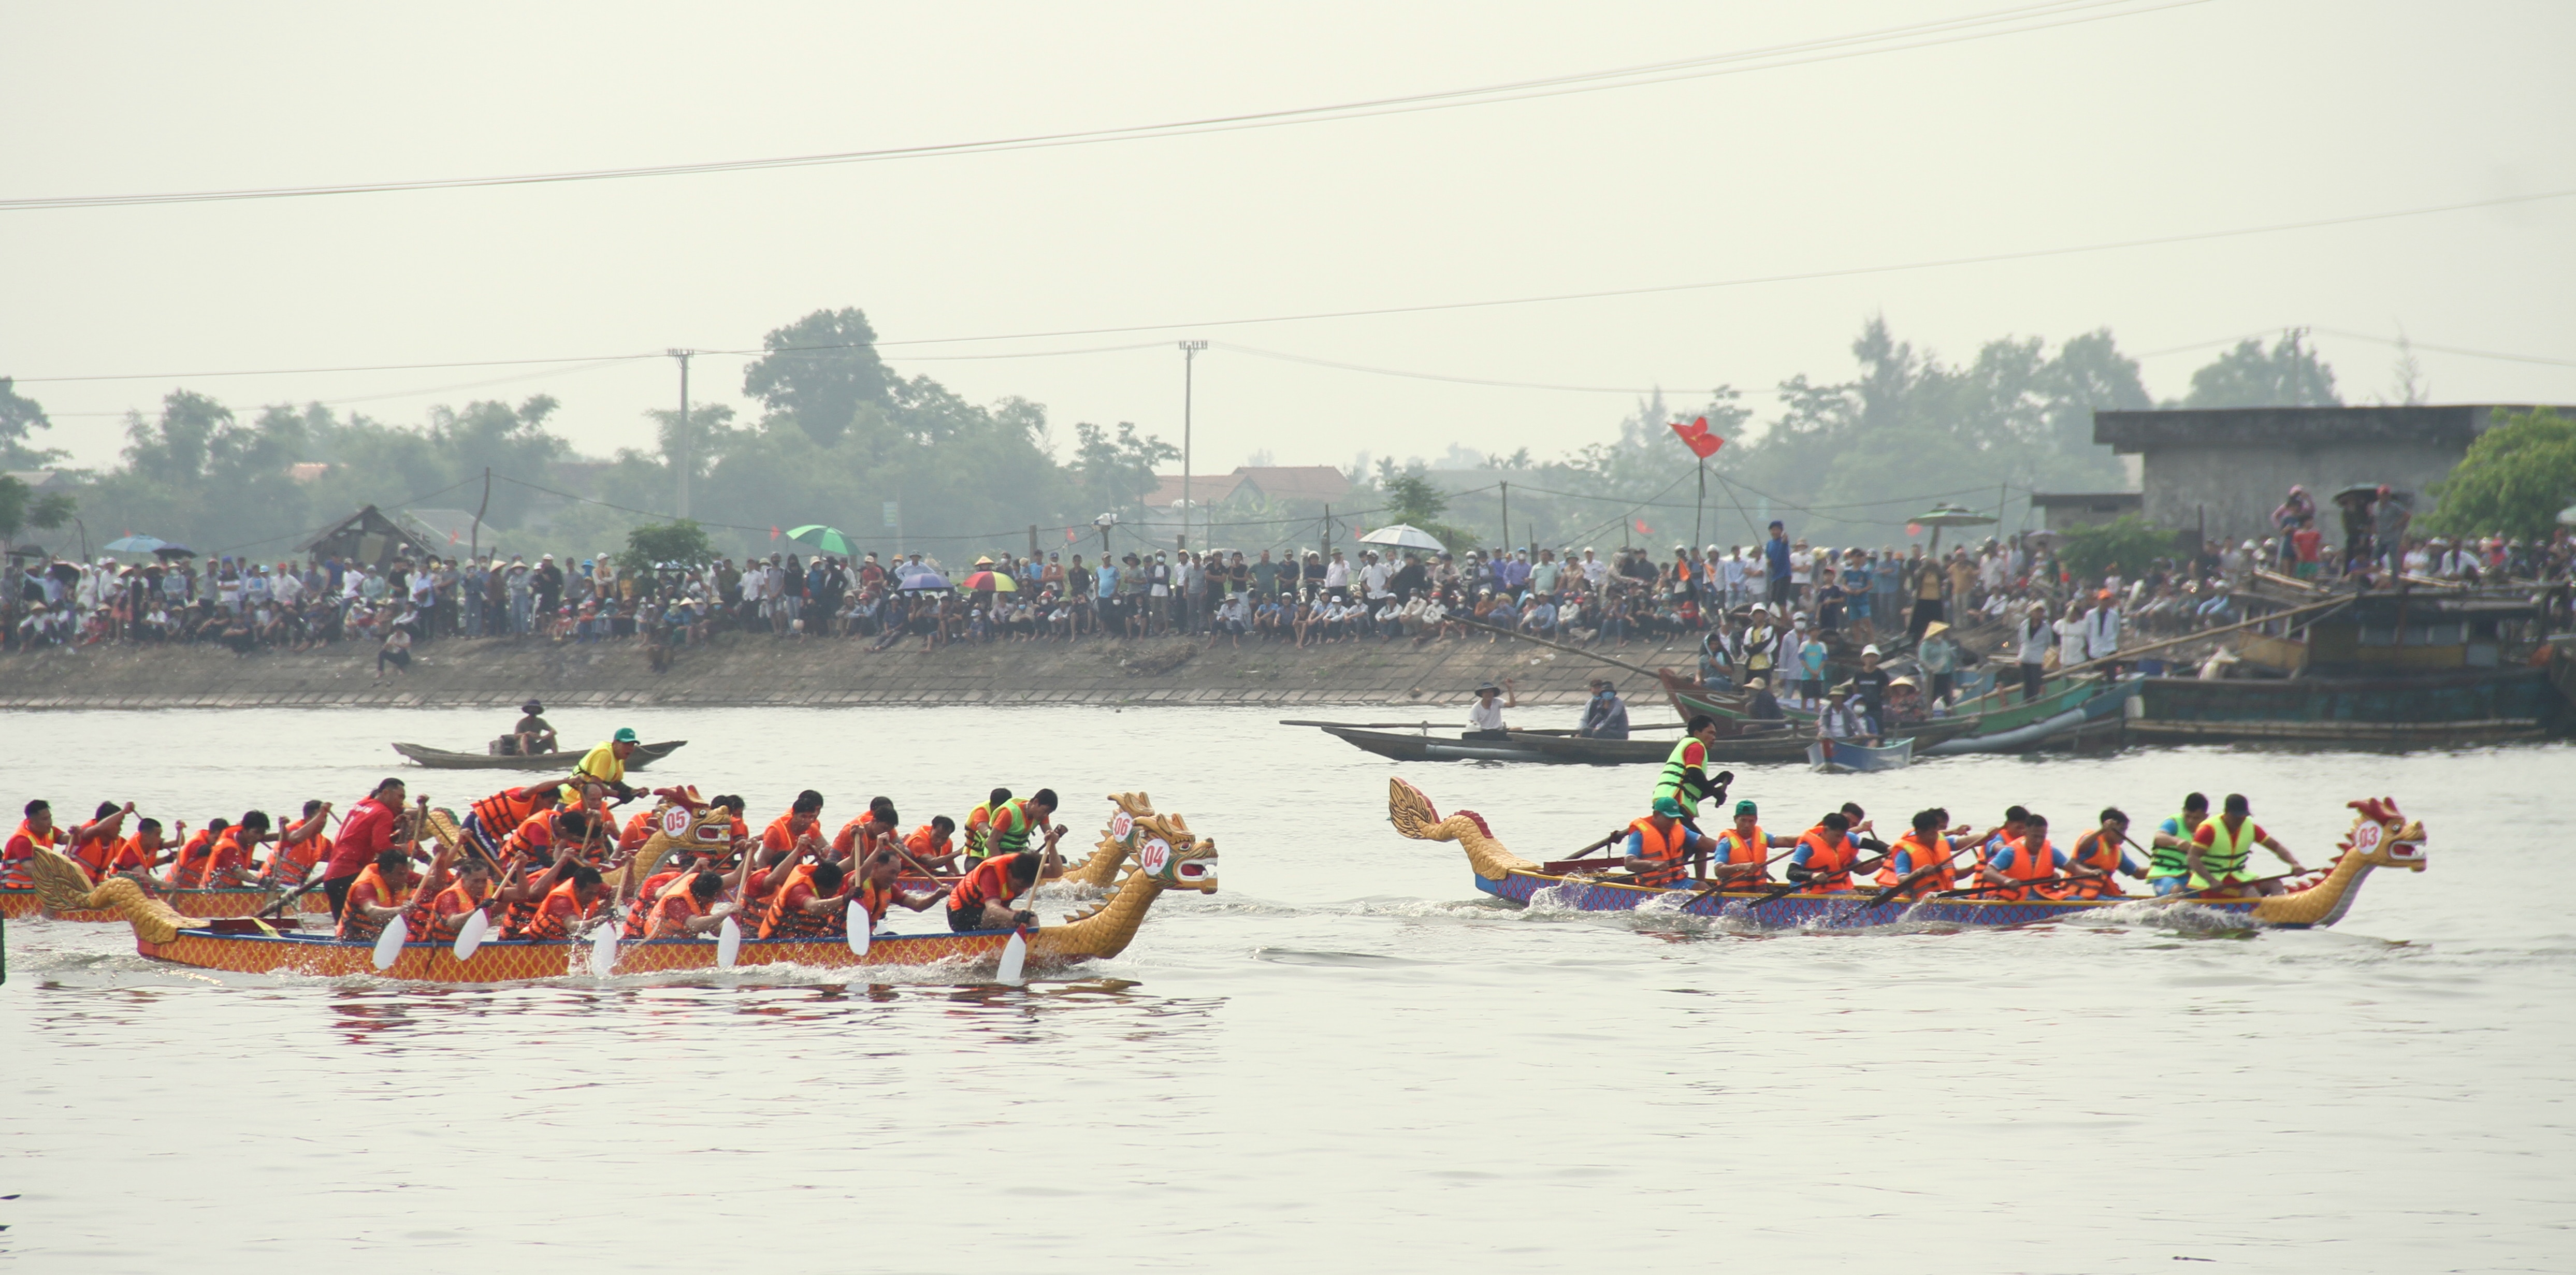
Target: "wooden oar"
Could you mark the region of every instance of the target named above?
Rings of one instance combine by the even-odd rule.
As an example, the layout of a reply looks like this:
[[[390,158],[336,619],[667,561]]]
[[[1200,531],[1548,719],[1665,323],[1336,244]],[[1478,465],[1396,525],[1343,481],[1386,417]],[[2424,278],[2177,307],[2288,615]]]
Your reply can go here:
[[[996,971],[997,981],[1014,986],[1023,985],[1028,947],[1027,939],[1028,925],[1015,921],[1012,936],[1007,943]],[[1054,851],[1051,844],[1042,853],[1029,890],[1032,905],[1037,889],[1044,879],[1045,858]],[[1015,893],[1010,902],[1016,904],[1019,896]]]
[[[1588,845],[1569,855],[1568,859],[1581,859],[1616,842],[1628,830],[1623,827]]]
[[[1282,719],[1278,724],[1303,727],[1336,727],[1346,729],[1465,729],[1457,724],[1420,721],[1372,723],[1353,723],[1300,719]]]
[[[2154,896],[2152,902],[2169,903],[2199,901],[2227,901],[2233,898],[2247,896],[2226,896],[2204,897],[2208,890],[2229,886],[2251,886],[2271,883],[2310,875],[2317,870],[2304,870],[2263,878],[2237,882],[2232,881],[2198,889],[2187,889],[2168,895]]]
[[[1917,869],[1894,884],[1875,893],[1855,911],[1868,911],[1886,902],[1930,875],[1948,867],[1965,846],[1954,846],[1950,853],[1939,862]]]
[[[1994,892],[2000,890],[2015,890],[2031,891],[2042,887],[2073,882],[2075,878],[2059,876],[2025,881],[2017,881],[2007,885],[1985,885],[1942,892],[1934,897],[1944,898],[1963,897]]]
[[[254,919],[278,913],[289,903],[304,896],[326,884],[326,878],[318,876],[316,878],[286,894],[254,915]],[[340,813],[334,809],[328,817],[345,830],[345,822]],[[325,863],[317,861],[311,871],[322,872],[328,870]]]

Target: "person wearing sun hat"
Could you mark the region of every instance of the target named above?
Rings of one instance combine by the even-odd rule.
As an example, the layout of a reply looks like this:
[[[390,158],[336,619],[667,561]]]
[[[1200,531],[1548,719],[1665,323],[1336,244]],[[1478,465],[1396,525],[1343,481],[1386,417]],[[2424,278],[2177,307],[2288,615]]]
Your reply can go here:
[[[542,717],[543,707],[540,701],[532,697],[522,705],[523,716],[514,726],[511,734],[518,755],[531,756],[555,751],[558,745],[556,730]]]

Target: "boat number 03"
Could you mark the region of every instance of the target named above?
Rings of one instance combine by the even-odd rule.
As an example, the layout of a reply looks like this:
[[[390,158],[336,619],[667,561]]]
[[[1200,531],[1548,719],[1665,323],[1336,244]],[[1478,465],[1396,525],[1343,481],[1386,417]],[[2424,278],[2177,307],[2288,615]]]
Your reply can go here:
[[[1171,848],[1165,840],[1158,837],[1146,840],[1139,848],[1137,854],[1139,867],[1148,875],[1160,873],[1169,864]]]
[[[2374,820],[2364,819],[2356,824],[2351,839],[2354,854],[2367,855],[2378,847],[2384,832],[2382,826]]]
[[[667,837],[679,838],[688,832],[692,823],[692,816],[690,811],[683,807],[674,806],[662,813],[660,822],[662,830]]]
[[[1110,826],[1111,839],[1124,841],[1134,828],[1134,820],[1126,810],[1121,809],[1114,814]]]

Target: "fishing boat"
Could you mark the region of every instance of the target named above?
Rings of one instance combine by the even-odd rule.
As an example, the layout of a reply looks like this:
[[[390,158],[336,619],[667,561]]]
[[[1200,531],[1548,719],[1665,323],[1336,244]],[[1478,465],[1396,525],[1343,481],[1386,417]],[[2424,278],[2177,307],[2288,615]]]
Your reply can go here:
[[[1324,732],[1373,754],[1406,761],[1491,761],[1605,765],[1662,763],[1671,753],[1674,740],[1606,740],[1513,731],[1498,739],[1470,739],[1457,736],[1398,732],[1326,725]],[[1767,733],[1721,739],[1710,751],[1711,761],[1738,764],[1794,761],[1805,754],[1807,736],[1781,729]]]
[[[1824,773],[1848,773],[1896,770],[1909,766],[1912,760],[1914,741],[1908,739],[1881,746],[1867,746],[1841,740],[1821,739],[1811,743],[1806,753],[1811,766]]]
[[[129,879],[115,877],[93,888],[75,863],[51,851],[39,851],[31,866],[42,890],[67,910],[109,910],[131,925],[140,955],[178,965],[251,974],[290,973],[322,977],[367,976],[452,984],[498,983],[579,975],[660,974],[769,964],[824,968],[953,964],[968,969],[1000,961],[1014,931],[945,932],[820,939],[683,938],[622,941],[611,917],[588,938],[569,941],[496,940],[480,943],[460,958],[458,943],[359,943],[305,930],[295,921],[237,917],[208,920],[182,914]],[[1093,854],[1065,875],[1086,883],[1124,873],[1107,897],[1057,925],[1034,928],[1026,937],[1028,963],[1035,968],[1113,957],[1126,949],[1155,900],[1168,889],[1214,894],[1218,887],[1216,843],[1194,836],[1180,816],[1156,813],[1142,794],[1117,794],[1113,814]],[[636,863],[655,864],[674,846],[730,844],[730,810],[712,806],[671,824],[658,822]],[[643,868],[632,865],[609,876],[611,886]],[[430,824],[443,839],[442,820]]]
[[[161,891],[154,895],[180,916],[204,919],[243,917],[257,914],[278,901],[282,892],[268,889],[182,889]],[[52,920],[72,922],[115,922],[123,918],[112,909],[81,907],[49,909],[43,891],[31,888],[0,890],[0,918],[17,919],[40,915]],[[320,895],[308,895],[297,901],[309,910],[328,912]]]
[[[1722,918],[1764,928],[1859,929],[1905,922],[1978,927],[2013,926],[2123,908],[2152,910],[2186,905],[2257,925],[2297,928],[2331,926],[2347,912],[2367,875],[2380,866],[2421,872],[2426,865],[2424,830],[2383,797],[2349,802],[2357,817],[2333,864],[2277,895],[2244,898],[2181,894],[2151,898],[2001,900],[1967,897],[1910,900],[1864,891],[1834,893],[1727,891],[1649,888],[1601,874],[1602,865],[1577,860],[1538,864],[1514,854],[1495,837],[1482,815],[1462,809],[1444,819],[1420,790],[1399,778],[1390,780],[1389,813],[1397,832],[1413,840],[1456,842],[1468,858],[1477,890],[1522,905],[1543,898],[1554,905],[1581,911],[1620,912],[1651,906],[1690,916]]]
[[[411,743],[395,742],[390,746],[403,756],[424,767],[446,769],[570,770],[587,754],[581,750],[533,754],[470,753],[449,751]],[[687,740],[639,745],[625,760],[625,770],[639,770],[684,746]]]

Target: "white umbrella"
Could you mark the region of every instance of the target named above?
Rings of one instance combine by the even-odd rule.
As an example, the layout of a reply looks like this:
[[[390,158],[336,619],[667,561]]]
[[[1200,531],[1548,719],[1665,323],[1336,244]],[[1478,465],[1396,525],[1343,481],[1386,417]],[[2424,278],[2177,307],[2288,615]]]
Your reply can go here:
[[[2572,505],[2557,514],[2555,521],[2562,525],[2576,526],[2576,505]]]
[[[1405,548],[1435,551],[1445,550],[1445,545],[1430,534],[1408,525],[1398,523],[1379,528],[1359,537],[1359,542]]]

